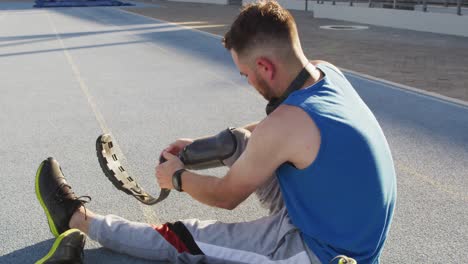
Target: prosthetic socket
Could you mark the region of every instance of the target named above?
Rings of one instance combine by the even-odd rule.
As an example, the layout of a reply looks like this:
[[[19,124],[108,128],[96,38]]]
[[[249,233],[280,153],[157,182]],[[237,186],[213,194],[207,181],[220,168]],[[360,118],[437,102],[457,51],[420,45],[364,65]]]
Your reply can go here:
[[[242,152],[245,149],[250,132],[242,128],[229,128],[214,136],[206,137],[195,140],[192,144],[186,146],[179,155],[179,157],[187,169],[199,170],[223,166],[231,166]],[[276,177],[271,177],[268,181],[258,188],[255,193],[263,207],[270,210],[270,214],[278,213],[284,207],[284,203],[278,182]]]
[[[199,170],[217,167],[224,166],[223,160],[226,160],[234,154],[237,148],[237,142],[235,134],[236,133],[234,128],[229,128],[215,135],[197,139],[192,143],[188,145],[180,152],[179,157],[187,169]]]

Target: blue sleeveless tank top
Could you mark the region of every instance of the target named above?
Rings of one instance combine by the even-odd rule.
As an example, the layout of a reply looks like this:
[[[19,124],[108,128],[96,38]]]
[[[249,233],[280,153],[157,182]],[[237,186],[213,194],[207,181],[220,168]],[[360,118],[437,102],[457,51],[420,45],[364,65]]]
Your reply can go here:
[[[284,164],[278,168],[277,175],[284,200],[292,223],[299,228],[307,245],[323,263],[328,263],[333,257],[342,254],[355,258],[360,263],[379,263],[379,257],[388,233],[393,214],[396,197],[396,177],[391,153],[385,137],[375,117],[342,73],[330,65],[324,63],[316,66],[326,75],[322,80],[310,87],[293,92],[284,102],[284,104],[299,107],[308,114],[320,130],[321,136],[320,148],[315,161],[308,167],[301,170],[289,164]]]

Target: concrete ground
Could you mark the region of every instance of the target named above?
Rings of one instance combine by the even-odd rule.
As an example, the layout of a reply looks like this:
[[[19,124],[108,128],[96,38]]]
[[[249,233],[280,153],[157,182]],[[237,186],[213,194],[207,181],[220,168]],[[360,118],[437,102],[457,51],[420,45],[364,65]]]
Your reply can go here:
[[[316,19],[311,12],[299,11],[291,11],[296,20],[305,53],[309,58],[326,60],[340,67],[436,93],[461,100],[468,101],[468,38],[396,29],[369,25],[369,30],[351,31],[339,31],[319,29],[323,25],[347,25],[353,23],[326,19]],[[195,28],[218,35],[224,35],[239,11],[239,6],[229,6],[193,3],[174,2],[161,0],[145,1],[159,6],[154,8],[124,8],[129,11]]]

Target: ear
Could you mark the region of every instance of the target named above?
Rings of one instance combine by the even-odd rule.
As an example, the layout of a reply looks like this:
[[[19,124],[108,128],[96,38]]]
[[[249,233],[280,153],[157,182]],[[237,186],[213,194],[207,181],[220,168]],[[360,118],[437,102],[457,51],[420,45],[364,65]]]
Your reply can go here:
[[[274,63],[268,58],[264,57],[260,57],[255,60],[255,61],[257,72],[266,80],[272,81],[276,76],[276,67]]]

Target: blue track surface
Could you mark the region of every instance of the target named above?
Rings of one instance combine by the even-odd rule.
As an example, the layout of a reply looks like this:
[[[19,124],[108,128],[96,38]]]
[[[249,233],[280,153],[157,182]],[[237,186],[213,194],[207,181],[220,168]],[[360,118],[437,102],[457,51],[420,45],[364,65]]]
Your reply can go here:
[[[129,170],[149,192],[157,192],[153,171],[160,150],[174,139],[180,137],[196,137],[215,133],[228,126],[238,126],[263,118],[264,102],[241,78],[218,39],[206,34],[109,8],[82,8],[39,10],[0,5],[0,139],[1,180],[0,191],[1,206],[0,219],[0,263],[31,263],[43,256],[53,243],[44,214],[34,195],[34,174],[39,163],[48,156],[54,156],[60,161],[67,177],[77,193],[94,197],[90,208],[103,214],[112,213],[132,220],[158,223],[185,218],[218,219],[224,221],[243,221],[252,220],[266,214],[252,198],[233,212],[210,208],[193,201],[185,194],[174,193],[159,206],[144,207],[134,199],[116,190],[101,172],[95,155],[94,140],[103,131],[112,132],[126,157]],[[355,75],[347,74],[350,80],[377,116],[391,145],[397,169],[399,193],[396,216],[382,259],[384,263],[455,263],[467,258],[468,230],[468,108],[399,89]],[[90,241],[87,245],[86,263],[143,263],[147,262],[111,252]],[[224,170],[210,170],[212,174],[221,175]]]

